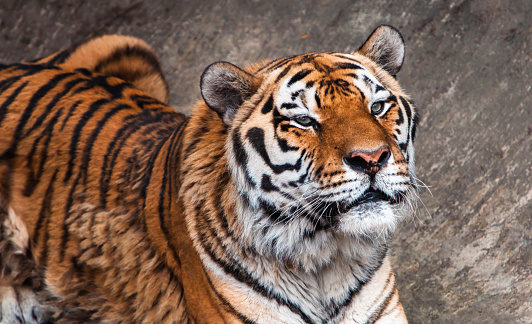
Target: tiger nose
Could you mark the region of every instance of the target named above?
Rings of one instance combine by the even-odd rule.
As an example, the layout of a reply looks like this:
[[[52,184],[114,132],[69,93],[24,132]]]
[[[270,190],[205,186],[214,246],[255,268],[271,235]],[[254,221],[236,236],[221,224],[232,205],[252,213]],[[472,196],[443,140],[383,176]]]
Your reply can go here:
[[[357,171],[363,172],[371,176],[373,176],[385,166],[391,155],[390,150],[388,146],[382,146],[376,150],[372,151],[365,151],[359,150],[351,152],[347,157],[344,157],[344,161],[348,166]]]

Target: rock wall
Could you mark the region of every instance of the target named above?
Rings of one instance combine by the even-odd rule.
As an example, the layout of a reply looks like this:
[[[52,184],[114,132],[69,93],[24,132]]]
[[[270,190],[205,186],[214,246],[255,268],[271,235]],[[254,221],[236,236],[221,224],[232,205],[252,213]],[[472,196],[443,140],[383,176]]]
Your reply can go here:
[[[379,24],[392,24],[404,34],[407,48],[405,64],[398,77],[402,85],[412,96],[422,116],[417,143],[417,175],[428,186],[419,190],[421,201],[416,215],[403,223],[395,237],[392,249],[400,293],[410,321],[414,323],[532,323],[532,92],[532,2],[528,0],[502,1],[491,0],[453,1],[434,0],[378,1],[321,0],[292,2],[283,0],[268,1],[248,0],[211,1],[205,0],[99,1],[54,0],[1,0],[0,5],[0,62],[12,62],[44,56],[93,35],[117,33],[141,37],[157,49],[171,85],[172,105],[187,114],[199,96],[199,76],[209,63],[219,60],[242,64],[264,58],[272,58],[312,51],[354,51]]]

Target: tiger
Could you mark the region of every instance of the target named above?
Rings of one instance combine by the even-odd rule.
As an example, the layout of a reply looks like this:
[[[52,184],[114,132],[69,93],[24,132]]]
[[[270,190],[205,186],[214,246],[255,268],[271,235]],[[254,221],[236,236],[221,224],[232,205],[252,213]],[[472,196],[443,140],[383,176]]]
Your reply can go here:
[[[27,233],[23,240],[1,234],[0,240],[20,241],[41,279],[41,288],[55,304],[55,313],[47,319],[53,322],[156,323],[407,323],[390,260],[389,244],[399,221],[412,214],[416,199],[414,144],[418,113],[395,77],[404,63],[404,39],[396,28],[383,24],[375,29],[359,49],[350,53],[316,52],[253,63],[242,68],[227,62],[216,62],[206,67],[200,79],[200,98],[189,118],[168,106],[168,87],[154,51],[145,42],[126,36],[102,36],[33,62],[0,66],[0,220],[22,229],[11,233]],[[15,318],[28,316],[23,306]],[[45,315],[30,318],[36,322]]]

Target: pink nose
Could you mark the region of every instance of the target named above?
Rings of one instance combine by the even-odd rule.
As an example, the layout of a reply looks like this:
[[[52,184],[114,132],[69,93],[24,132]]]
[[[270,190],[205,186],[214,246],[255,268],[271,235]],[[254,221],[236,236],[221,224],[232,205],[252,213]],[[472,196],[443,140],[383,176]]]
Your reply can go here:
[[[391,155],[390,150],[388,146],[380,146],[377,150],[371,151],[361,151],[359,150],[351,152],[348,157],[344,157],[345,163],[350,166],[354,170],[363,172],[371,176],[373,176],[385,166]]]

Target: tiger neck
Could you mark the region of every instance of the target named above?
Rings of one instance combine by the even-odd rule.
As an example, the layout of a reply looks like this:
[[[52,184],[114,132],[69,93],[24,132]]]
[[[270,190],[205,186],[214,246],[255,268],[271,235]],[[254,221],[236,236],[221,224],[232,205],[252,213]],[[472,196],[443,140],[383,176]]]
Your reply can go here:
[[[303,269],[288,260],[281,260],[273,255],[259,250],[238,222],[238,218],[255,217],[261,213],[267,218],[266,211],[255,208],[246,202],[245,195],[240,194],[230,173],[226,150],[227,128],[210,109],[203,107],[195,112],[186,129],[181,151],[180,188],[179,195],[184,211],[187,229],[206,272],[207,280],[211,282],[218,295],[241,295],[244,301],[251,293],[268,299],[273,305],[264,304],[256,306],[267,308],[286,307],[311,322],[320,321],[328,321],[340,315],[346,305],[350,303],[359,290],[380,267],[386,258],[387,247],[385,243],[376,244],[372,242],[341,237],[334,238],[340,251],[325,264],[317,266],[313,270]]]

